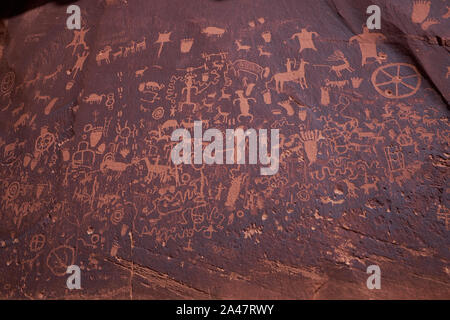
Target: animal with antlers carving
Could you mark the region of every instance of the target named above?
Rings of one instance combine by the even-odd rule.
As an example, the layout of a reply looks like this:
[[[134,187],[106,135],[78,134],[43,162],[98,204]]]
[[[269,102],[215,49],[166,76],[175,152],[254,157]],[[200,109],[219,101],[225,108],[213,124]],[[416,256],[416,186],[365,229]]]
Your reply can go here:
[[[347,59],[344,55],[342,51],[338,50],[337,50],[326,60],[331,61],[343,61],[343,63],[339,65],[331,66],[331,67],[330,71],[334,71],[338,77],[342,77],[341,71],[346,70],[350,72],[353,72],[354,70],[350,65]]]

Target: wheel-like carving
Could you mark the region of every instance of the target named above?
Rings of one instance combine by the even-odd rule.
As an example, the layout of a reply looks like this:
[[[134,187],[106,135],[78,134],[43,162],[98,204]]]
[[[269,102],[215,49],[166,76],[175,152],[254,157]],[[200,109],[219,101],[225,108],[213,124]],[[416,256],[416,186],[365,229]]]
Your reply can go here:
[[[421,81],[421,76],[415,66],[405,63],[392,63],[380,67],[374,71],[371,77],[371,81],[376,91],[386,98],[395,99],[404,98],[412,95],[416,93],[420,87]]]

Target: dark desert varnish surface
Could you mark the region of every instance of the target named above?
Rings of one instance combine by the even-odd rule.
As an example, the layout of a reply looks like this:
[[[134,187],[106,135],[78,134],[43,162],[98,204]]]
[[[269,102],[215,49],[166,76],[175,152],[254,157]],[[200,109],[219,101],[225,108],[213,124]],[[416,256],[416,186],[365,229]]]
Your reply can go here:
[[[0,299],[102,298],[107,299],[306,299],[449,298],[449,137],[448,112],[450,66],[448,48],[450,15],[444,1],[392,1],[385,7],[382,1],[230,1],[182,0],[160,1],[86,0],[75,3],[81,8],[81,30],[67,30],[67,4],[48,3],[5,18],[0,67]],[[170,140],[175,129],[185,128],[193,135],[194,121],[202,121],[203,130],[217,129],[225,136],[226,129],[279,129],[279,170],[273,175],[260,175],[263,163],[250,164],[248,160],[241,164],[174,164],[169,154],[177,142]],[[379,31],[364,28],[369,4],[380,5],[382,21]],[[66,286],[68,265],[80,266],[82,290],[69,290]],[[377,264],[381,269],[381,290],[368,290],[366,267]],[[203,149],[211,142],[202,140]]]

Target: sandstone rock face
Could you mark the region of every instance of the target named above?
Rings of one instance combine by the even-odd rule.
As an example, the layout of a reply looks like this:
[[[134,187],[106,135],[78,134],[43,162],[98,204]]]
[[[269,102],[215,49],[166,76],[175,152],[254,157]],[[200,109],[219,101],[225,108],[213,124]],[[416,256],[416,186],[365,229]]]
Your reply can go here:
[[[355,1],[345,0],[301,1],[113,0],[76,2],[81,10],[81,30],[69,30],[66,25],[68,4],[48,3],[10,14],[5,10],[0,55],[0,299],[186,299],[339,299],[450,298],[449,267],[449,155],[450,129],[448,119],[450,63],[448,57],[450,12],[443,1]],[[226,129],[240,129],[255,133],[243,143],[244,153],[225,143]],[[68,290],[66,283],[68,265],[80,266],[82,290]],[[184,129],[187,147],[176,165],[171,156],[179,141],[172,138],[176,129]],[[368,29],[366,8],[377,4],[381,10],[381,29]],[[374,265],[381,269],[381,289],[367,289],[368,267]],[[199,121],[203,136],[196,133],[195,121]],[[219,134],[224,142],[212,151]]]

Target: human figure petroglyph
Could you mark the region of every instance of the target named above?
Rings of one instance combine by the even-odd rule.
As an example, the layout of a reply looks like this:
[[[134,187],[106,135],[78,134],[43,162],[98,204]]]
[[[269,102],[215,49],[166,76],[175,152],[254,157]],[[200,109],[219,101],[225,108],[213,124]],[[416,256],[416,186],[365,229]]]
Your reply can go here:
[[[275,81],[276,91],[279,93],[283,92],[284,87],[284,83],[287,82],[291,81],[299,83],[301,88],[303,89],[308,88],[305,75],[305,65],[310,63],[306,62],[302,57],[300,64],[297,70],[284,72],[282,73],[278,73],[273,76],[273,78]]]
[[[135,130],[131,130],[131,129],[128,125],[128,121],[125,121],[125,123],[123,127],[120,123],[120,122],[117,123],[116,130],[117,135],[115,139],[115,142],[119,141],[117,140],[120,139],[125,140],[125,145],[128,145],[128,139],[135,134],[134,133]]]
[[[193,108],[192,112],[196,112],[197,110],[197,104],[192,102],[191,99],[192,90],[195,90],[196,94],[198,93],[198,87],[194,85],[194,80],[195,76],[192,74],[187,74],[185,77],[185,84],[186,86],[182,89],[181,94],[185,94],[187,100],[180,102],[179,106],[179,110],[177,110],[181,112],[183,110],[183,106],[193,106]]]
[[[307,31],[307,28],[302,28],[300,33],[296,33],[291,36],[291,39],[297,38],[297,39],[299,43],[299,53],[306,49],[311,49],[315,51],[317,51],[313,41],[313,36],[317,37],[320,35],[316,32],[312,31],[313,32]]]
[[[368,58],[374,58],[380,64],[385,60],[380,56],[377,51],[377,41],[382,40],[386,40],[386,37],[382,33],[374,32],[370,32],[366,25],[363,28],[363,33],[353,36],[349,39],[349,43],[352,43],[353,41],[357,41],[360,47],[362,58],[362,67],[366,64]]]
[[[235,92],[238,97],[232,101],[234,105],[237,101],[239,104],[240,110],[240,114],[238,117],[238,121],[240,121],[240,118],[245,117],[250,117],[250,121],[251,123],[253,119],[253,115],[250,112],[250,106],[249,101],[257,102],[256,101],[256,99],[247,97],[244,96],[244,91],[242,90],[236,90]]]
[[[67,48],[71,46],[75,47],[73,49],[72,55],[74,55],[76,50],[78,47],[79,46],[83,46],[83,50],[88,50],[89,48],[86,44],[85,40],[85,36],[89,29],[82,28],[81,30],[74,30],[74,36],[73,40],[65,47]]]
[[[173,104],[170,108],[170,116],[173,117],[176,115],[176,111],[177,107],[174,105]]]
[[[73,78],[75,78],[75,77],[78,72],[78,71],[82,71],[84,63],[89,53],[88,51],[84,51],[81,55],[77,54],[77,60],[71,72],[73,74]]]

